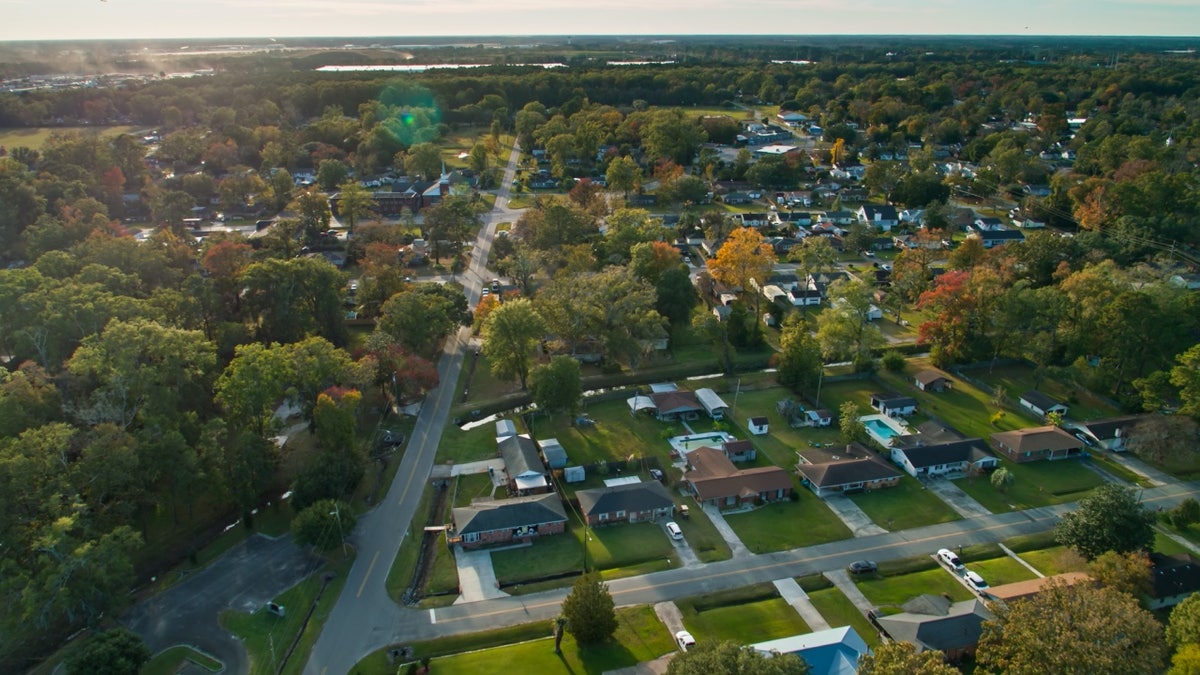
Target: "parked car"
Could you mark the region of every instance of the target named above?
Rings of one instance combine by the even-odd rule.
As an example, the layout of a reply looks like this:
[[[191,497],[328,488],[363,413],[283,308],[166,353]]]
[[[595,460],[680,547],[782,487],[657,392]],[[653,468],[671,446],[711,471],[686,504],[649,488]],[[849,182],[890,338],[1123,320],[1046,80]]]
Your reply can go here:
[[[666,523],[665,528],[673,539],[678,540],[683,540],[683,534],[681,529],[675,522],[671,521]]]
[[[696,642],[692,635],[687,630],[680,630],[675,635],[675,639],[681,650],[685,652],[690,648],[695,646]]]
[[[978,573],[971,571],[967,571],[964,576],[965,579],[971,588],[977,591],[984,591],[989,588],[988,584]]]
[[[1088,447],[1094,448],[1096,444],[1092,439],[1082,432],[1078,432],[1073,435],[1082,442]]]
[[[868,560],[859,560],[851,563],[847,568],[850,573],[855,574],[862,574],[877,572],[877,565],[875,562]]]
[[[965,567],[957,555],[952,550],[942,548],[938,551],[936,556],[939,561],[950,568],[956,573],[961,574],[965,571]]]

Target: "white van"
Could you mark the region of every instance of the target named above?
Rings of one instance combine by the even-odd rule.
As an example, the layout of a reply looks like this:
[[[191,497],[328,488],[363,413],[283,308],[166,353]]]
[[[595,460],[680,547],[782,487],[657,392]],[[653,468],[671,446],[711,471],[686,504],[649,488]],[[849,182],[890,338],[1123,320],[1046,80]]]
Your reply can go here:
[[[958,574],[962,574],[965,570],[965,566],[954,552],[948,549],[940,549],[937,553],[937,559]]]
[[[681,529],[675,522],[671,521],[666,523],[665,528],[673,539],[678,540],[683,540],[683,534]]]

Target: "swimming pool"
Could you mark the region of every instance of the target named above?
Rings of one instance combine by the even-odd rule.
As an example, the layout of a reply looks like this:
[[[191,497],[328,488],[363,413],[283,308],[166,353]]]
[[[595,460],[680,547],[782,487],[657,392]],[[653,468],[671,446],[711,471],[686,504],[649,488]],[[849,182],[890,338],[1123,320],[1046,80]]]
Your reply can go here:
[[[889,447],[895,437],[908,435],[908,429],[901,423],[887,416],[878,414],[860,417],[859,421],[863,424],[868,435],[874,440],[885,447]]]
[[[700,447],[719,447],[723,442],[728,441],[736,440],[733,436],[725,432],[713,432],[709,433],[686,435],[673,437],[669,439],[669,443],[681,454],[686,454]]]
[[[879,436],[886,439],[891,439],[898,435],[898,432],[879,420],[875,419],[868,419],[863,422],[867,429]]]

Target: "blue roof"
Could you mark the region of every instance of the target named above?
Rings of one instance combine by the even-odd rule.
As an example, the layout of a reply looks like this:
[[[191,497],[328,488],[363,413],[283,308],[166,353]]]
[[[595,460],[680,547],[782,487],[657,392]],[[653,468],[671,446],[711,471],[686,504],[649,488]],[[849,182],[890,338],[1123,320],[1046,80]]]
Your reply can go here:
[[[754,649],[765,652],[794,653],[800,656],[810,665],[810,675],[857,675],[859,656],[871,652],[865,642],[852,627],[847,626],[763,642],[751,645]]]

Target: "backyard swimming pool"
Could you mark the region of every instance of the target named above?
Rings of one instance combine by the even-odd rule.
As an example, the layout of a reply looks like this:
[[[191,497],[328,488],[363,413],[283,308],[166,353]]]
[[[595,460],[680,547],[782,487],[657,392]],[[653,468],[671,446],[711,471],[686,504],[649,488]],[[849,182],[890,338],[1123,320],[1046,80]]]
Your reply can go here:
[[[737,440],[731,434],[724,432],[710,432],[710,433],[686,435],[673,437],[667,440],[682,456],[700,447],[719,447],[723,442]]]
[[[871,438],[885,447],[889,447],[895,437],[909,434],[908,429],[898,422],[884,415],[868,415],[858,418]]]

